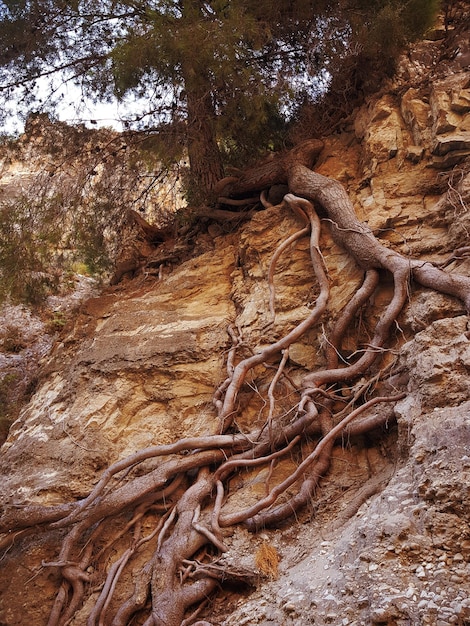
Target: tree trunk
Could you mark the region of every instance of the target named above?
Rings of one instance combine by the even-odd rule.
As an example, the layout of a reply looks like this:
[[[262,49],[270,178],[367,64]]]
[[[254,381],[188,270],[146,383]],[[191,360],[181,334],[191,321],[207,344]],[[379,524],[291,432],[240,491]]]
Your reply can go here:
[[[264,162],[242,172],[240,176],[223,179],[219,181],[215,189],[218,196],[232,197],[260,191],[274,185],[288,183],[290,169],[297,164],[312,169],[325,144],[319,139],[310,139],[303,142],[288,152],[282,153]]]
[[[181,72],[183,80],[186,99],[186,142],[188,153],[190,170],[188,184],[188,198],[191,204],[207,204],[207,199],[211,197],[215,185],[224,175],[221,153],[217,144],[216,129],[216,115],[212,95],[212,81],[203,60],[196,53],[192,55],[185,52],[181,60]],[[180,22],[183,26],[183,32],[190,33],[195,31],[194,26],[203,23],[205,18],[201,9],[202,4],[197,0],[183,0],[179,3],[182,14]],[[193,43],[197,48],[197,41]]]
[[[207,198],[211,196],[215,185],[224,176],[221,154],[215,137],[215,115],[210,92],[202,87],[188,88],[190,81],[185,81],[187,88],[187,146],[190,166],[189,187],[190,202],[201,203],[207,202]],[[203,82],[203,78],[198,78]]]

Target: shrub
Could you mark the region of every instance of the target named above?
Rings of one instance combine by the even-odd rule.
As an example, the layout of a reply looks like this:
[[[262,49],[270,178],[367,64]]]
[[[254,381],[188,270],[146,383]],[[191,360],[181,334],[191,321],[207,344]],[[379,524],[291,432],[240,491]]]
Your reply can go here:
[[[38,202],[23,196],[16,200],[4,203],[0,207],[0,299],[10,298],[12,302],[24,302],[38,305],[57,283],[57,276],[52,269],[54,259],[61,235],[58,225],[62,223],[54,202]]]
[[[7,373],[0,380],[0,445],[5,440],[9,429],[12,423],[17,416],[17,411],[18,405],[15,392],[15,388],[18,382],[18,374],[14,373]]]
[[[1,345],[4,352],[11,353],[18,353],[27,347],[27,342],[24,337],[19,327],[15,325],[9,324],[4,328],[3,332],[3,336],[1,341]]]

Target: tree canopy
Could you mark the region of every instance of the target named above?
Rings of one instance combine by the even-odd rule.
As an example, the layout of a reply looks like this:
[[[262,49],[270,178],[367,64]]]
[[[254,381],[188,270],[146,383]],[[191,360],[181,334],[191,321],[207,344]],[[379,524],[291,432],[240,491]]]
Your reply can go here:
[[[287,121],[297,102],[314,99],[327,88],[332,75],[342,67],[345,58],[380,59],[393,57],[404,42],[414,38],[431,24],[439,0],[345,0],[333,3],[326,0],[291,0],[273,3],[267,0],[109,0],[7,0],[0,3],[0,90],[5,100],[18,98],[25,111],[52,108],[60,104],[60,83],[72,83],[80,95],[102,100],[132,96],[139,99],[140,107],[128,122],[137,127],[158,129],[163,149],[177,160],[186,152],[190,166],[189,187],[195,195],[206,194],[223,175],[225,161],[244,162],[264,149],[277,149],[285,140]],[[58,76],[49,92],[45,93],[43,80]]]

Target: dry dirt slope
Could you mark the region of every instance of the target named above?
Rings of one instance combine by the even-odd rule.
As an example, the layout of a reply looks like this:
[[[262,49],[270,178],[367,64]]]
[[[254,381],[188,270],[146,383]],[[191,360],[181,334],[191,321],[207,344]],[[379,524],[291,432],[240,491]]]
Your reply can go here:
[[[460,302],[412,287],[410,301],[396,329],[398,369],[407,396],[396,405],[387,430],[337,447],[328,481],[307,512],[282,529],[253,536],[240,527],[227,540],[226,561],[254,568],[256,551],[266,542],[276,547],[280,558],[278,579],[269,582],[260,577],[260,587],[250,595],[223,590],[205,616],[214,624],[305,625],[313,624],[366,625],[470,624],[470,347],[468,321]],[[215,418],[210,402],[214,388],[223,379],[225,353],[230,344],[226,330],[229,321],[235,321],[252,347],[274,338],[266,334],[268,292],[266,277],[271,256],[278,243],[296,228],[295,220],[282,205],[260,213],[238,231],[227,235],[215,227],[200,235],[194,258],[164,271],[162,278],[139,276],[86,303],[74,327],[48,359],[39,388],[13,428],[0,454],[1,506],[6,508],[32,502],[51,504],[85,496],[107,464],[142,447],[208,431]],[[360,217],[397,251],[438,262],[469,242],[470,73],[462,57],[468,42],[463,37],[453,60],[439,61],[442,51],[440,41],[423,42],[402,65],[394,85],[363,107],[340,132],[328,138],[317,170],[344,183]],[[0,623],[10,626],[45,625],[57,583],[53,568],[41,568],[42,560],[53,560],[56,547],[48,544],[49,537],[38,534],[10,547],[0,560]],[[308,313],[313,295],[306,242],[300,241],[280,262],[276,276],[278,313],[276,331],[280,335]],[[324,232],[322,246],[332,287],[331,316],[347,302],[360,280],[359,271],[343,252],[334,246]],[[315,328],[289,351],[292,371],[315,367],[321,360],[322,327]],[[255,472],[246,474],[229,506],[238,508],[263,493],[265,475]],[[279,480],[293,469],[294,458],[278,464],[272,480]],[[369,315],[377,315],[388,294],[386,284]],[[470,275],[470,264],[464,257],[449,267]],[[87,606],[71,622],[77,626],[86,624]],[[257,416],[246,414],[247,424]]]

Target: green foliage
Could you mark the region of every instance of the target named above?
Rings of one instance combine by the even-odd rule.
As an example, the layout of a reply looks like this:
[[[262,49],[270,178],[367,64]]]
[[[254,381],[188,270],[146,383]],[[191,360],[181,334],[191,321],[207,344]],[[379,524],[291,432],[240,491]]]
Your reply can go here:
[[[95,131],[51,121],[46,115],[35,115],[28,120],[25,135],[18,141],[0,150],[6,172],[10,163],[19,163],[26,168],[30,167],[30,176],[21,178],[24,189],[20,194],[14,178],[2,188],[0,198],[0,301],[8,300],[14,303],[40,304],[49,294],[74,288],[74,282],[69,280],[72,271],[100,278],[106,277],[122,247],[122,234],[130,208],[137,210],[148,220],[162,224],[174,208],[176,177],[156,157],[156,143],[162,135],[139,134],[126,137],[105,129]],[[41,171],[45,163],[49,171]]]
[[[221,150],[224,156],[224,162],[232,167],[243,168],[257,160],[268,152],[283,150],[286,134],[287,124],[285,119],[280,115],[278,102],[275,98],[271,101],[264,97],[258,98],[256,94],[240,94],[238,98],[234,98],[227,104],[226,115],[219,120],[219,133],[224,139],[220,141]]]
[[[54,254],[60,240],[60,233],[56,227],[60,222],[56,202],[37,203],[26,197],[21,197],[17,201],[0,205],[0,299],[10,298],[12,302],[25,302],[38,305],[57,283],[57,278],[52,272]]]
[[[64,276],[78,263],[87,268],[87,272],[92,275],[100,275],[110,268],[111,262],[110,251],[105,242],[105,231],[110,229],[109,219],[114,211],[106,202],[80,206],[76,202],[79,198],[50,197],[44,196],[37,198],[24,196],[0,206],[0,302],[8,300],[14,303],[25,303],[31,305],[40,305],[49,294],[56,293],[63,288],[66,282]]]
[[[365,96],[378,90],[385,79],[393,75],[397,61],[407,44],[422,36],[435,22],[440,5],[439,0],[344,0],[342,4],[346,21],[332,19],[330,26],[343,34],[341,43],[334,37],[326,40],[317,51],[328,70],[327,85],[323,84],[323,93],[312,94],[307,91],[298,95],[290,129],[290,137],[295,142],[313,133],[319,135],[329,132],[341,120],[351,114],[354,109],[361,104]]]
[[[363,46],[367,55],[375,58],[377,62],[385,62],[389,71],[394,67],[393,62],[402,50],[405,44],[415,40],[426,32],[434,23],[439,5],[439,0],[409,0],[405,2],[398,0],[383,0],[379,2],[374,2],[374,10],[358,31],[359,40]],[[363,32],[364,27],[368,28],[367,33]]]
[[[53,312],[50,319],[48,320],[47,325],[48,330],[53,333],[60,332],[66,326],[68,319],[67,314],[62,311],[58,310]]]
[[[14,303],[25,303],[31,305],[40,305],[48,295],[55,293],[64,286],[63,276],[77,260],[86,265],[92,274],[100,274],[110,266],[109,254],[104,243],[104,231],[109,225],[106,218],[108,206],[97,208],[97,204],[80,206],[81,199],[79,195],[48,194],[48,189],[39,186],[16,198],[0,203],[0,301],[8,300]]]
[[[410,0],[404,4],[402,19],[408,41],[414,41],[420,37],[435,24],[436,17],[441,7],[441,0]]]
[[[15,395],[14,390],[18,382],[19,375],[15,373],[7,373],[0,378],[0,445],[5,440],[12,422],[17,418],[17,408],[18,404]]]
[[[115,225],[117,231],[120,225],[116,212],[124,212],[125,207],[117,207],[109,202],[91,197],[88,202],[82,202],[80,196],[55,196],[50,198],[46,196],[36,197],[23,197],[0,206],[0,302],[8,300],[14,303],[41,304],[47,296],[64,288],[66,274],[78,265],[86,269],[87,275],[102,276],[112,265],[113,246],[107,240],[107,232],[110,237]]]
[[[12,423],[18,418],[21,409],[31,396],[37,383],[37,379],[32,369],[27,367],[25,369],[20,366],[0,373],[0,445],[5,441]]]
[[[4,352],[11,353],[15,354],[21,352],[26,346],[27,348],[27,343],[20,328],[16,325],[12,324],[8,324],[3,330],[3,335],[1,343],[1,347]]]
[[[89,267],[82,261],[75,261],[70,264],[70,274],[68,278],[71,282],[70,286],[73,286],[74,282],[74,274],[78,274],[84,276],[91,276],[92,273]]]
[[[6,374],[1,378],[0,383],[0,418],[5,417],[8,411],[9,399],[10,394],[9,392],[12,387],[13,383],[17,380],[18,376],[17,374]]]
[[[333,85],[337,75],[343,79],[346,70],[363,72],[363,81],[356,81],[356,89],[362,89],[368,71],[373,76],[392,72],[397,55],[405,44],[419,36],[432,22],[439,4],[438,0],[341,0],[335,4],[327,0],[291,0],[285,3],[266,0],[207,0],[168,0],[156,2],[148,0],[87,0],[68,2],[61,0],[39,0],[24,2],[10,0],[3,3],[7,10],[0,14],[0,79],[7,99],[20,88],[23,107],[30,105],[36,79],[43,74],[73,80],[83,92],[98,98],[136,96],[146,103],[128,125],[140,130],[152,127],[175,140],[171,157],[180,158],[182,147],[187,151],[191,173],[188,179],[201,188],[193,190],[193,197],[208,189],[222,170],[222,155],[227,163],[242,163],[268,147],[282,143],[286,127],[285,118],[301,98],[317,99],[328,75]]]
[[[36,366],[28,363],[24,356],[12,357],[12,355],[20,355],[24,350],[32,345],[31,336],[28,336],[28,331],[25,327],[25,320],[17,310],[17,316],[5,315],[5,310],[1,310],[3,325],[0,329],[0,350],[4,357],[0,373],[0,445],[5,440],[12,422],[17,418],[21,408],[33,389],[34,385],[34,378],[33,371]]]
[[[169,170],[177,163],[181,162],[185,157],[185,147],[183,138],[184,130],[180,128],[178,124],[162,124],[159,128],[157,132],[142,132],[139,144],[139,162],[135,166],[142,168],[142,164],[149,171],[157,171],[162,168]]]
[[[74,250],[73,259],[81,261],[87,268],[91,275],[100,275],[110,268],[111,262],[110,256],[106,244],[106,230],[109,229],[109,219],[113,213],[113,206],[105,200],[93,202],[89,204],[80,206],[74,217],[68,241],[68,248]]]

